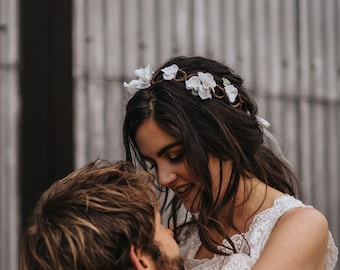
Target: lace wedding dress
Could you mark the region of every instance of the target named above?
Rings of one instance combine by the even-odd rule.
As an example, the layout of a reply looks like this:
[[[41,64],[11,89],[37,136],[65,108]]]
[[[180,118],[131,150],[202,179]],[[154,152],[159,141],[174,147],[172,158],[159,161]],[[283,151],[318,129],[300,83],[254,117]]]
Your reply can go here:
[[[285,195],[276,199],[272,207],[261,212],[255,216],[249,229],[246,233],[233,235],[231,239],[234,242],[235,246],[239,253],[228,256],[215,255],[212,259],[195,259],[195,256],[201,244],[196,227],[191,226],[184,230],[181,236],[180,246],[181,254],[184,258],[188,270],[201,270],[205,269],[218,270],[244,270],[251,269],[259,257],[273,228],[280,217],[290,209],[298,207],[312,207],[303,204],[302,202],[289,195]],[[329,233],[329,238],[327,260],[327,270],[331,270],[334,269],[337,261],[338,251],[330,232]],[[224,240],[223,245],[228,245],[228,241]],[[222,245],[221,245],[219,250],[223,250]]]

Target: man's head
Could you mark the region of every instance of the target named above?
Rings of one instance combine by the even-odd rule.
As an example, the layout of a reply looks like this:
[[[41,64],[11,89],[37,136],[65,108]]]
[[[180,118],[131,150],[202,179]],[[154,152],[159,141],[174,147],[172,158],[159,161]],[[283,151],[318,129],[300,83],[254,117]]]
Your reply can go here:
[[[130,164],[123,162],[112,164],[106,161],[100,160],[90,163],[51,185],[42,195],[32,213],[28,227],[24,231],[21,244],[20,259],[20,266],[22,270],[35,269],[111,269],[183,269],[178,247],[169,230],[161,226],[159,214],[157,210],[157,200],[150,185],[151,181],[150,175],[143,172],[137,173]]]

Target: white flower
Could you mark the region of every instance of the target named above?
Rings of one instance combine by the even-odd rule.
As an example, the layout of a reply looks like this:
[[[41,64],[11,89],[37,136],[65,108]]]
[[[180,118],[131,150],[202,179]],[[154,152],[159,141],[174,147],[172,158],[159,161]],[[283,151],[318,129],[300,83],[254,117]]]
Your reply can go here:
[[[216,83],[213,76],[209,73],[199,72],[197,74],[201,81],[204,89],[207,90],[212,89],[210,90],[215,91],[214,88],[216,87]]]
[[[186,86],[186,89],[191,90],[191,94],[195,96],[200,96],[200,98],[204,100],[210,98],[211,100],[212,96],[211,93],[209,89],[204,89],[201,81],[199,77],[197,76],[192,76],[190,79],[185,82]]]
[[[234,103],[238,94],[238,89],[234,86],[232,85],[228,79],[224,78],[222,78],[223,83],[225,91],[230,102],[233,103]]]
[[[186,89],[191,90],[192,95],[196,95],[195,96],[199,95],[201,99],[205,100],[206,99],[211,99],[212,97],[211,90],[215,92],[214,88],[216,87],[216,83],[212,75],[209,73],[198,72],[197,75],[199,76],[193,76],[188,80],[185,82],[186,86]]]
[[[128,83],[124,82],[123,86],[127,88],[128,88],[128,92],[131,94],[133,94],[139,89],[145,89],[149,87],[150,87],[151,83],[152,75],[151,66],[150,63],[147,67],[138,69],[134,72],[138,79],[133,80]]]
[[[201,85],[201,81],[200,80],[197,76],[194,76],[185,81],[186,88],[187,90],[191,90],[192,95],[197,96],[198,94],[199,89]]]
[[[160,70],[163,72],[163,79],[166,80],[171,80],[176,78],[177,73],[179,69],[179,67],[175,64],[174,63],[173,65],[166,67]]]
[[[134,71],[136,72],[134,72],[136,76],[138,76],[141,81],[150,83],[150,82],[152,78],[152,74],[153,72],[151,70],[151,66],[150,64],[144,68],[140,68],[136,70]]]

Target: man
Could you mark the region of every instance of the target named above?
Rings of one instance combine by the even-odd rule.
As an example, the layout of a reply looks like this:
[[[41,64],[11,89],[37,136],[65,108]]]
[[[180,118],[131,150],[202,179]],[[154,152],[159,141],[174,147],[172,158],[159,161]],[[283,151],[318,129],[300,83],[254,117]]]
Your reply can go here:
[[[74,172],[51,185],[42,195],[33,211],[28,225],[24,231],[21,241],[20,252],[20,270],[27,270],[32,269],[39,270],[56,269],[64,270],[77,269],[88,270],[98,269],[102,270],[111,269],[135,269],[139,270],[166,269],[180,270],[184,269],[183,262],[179,255],[179,248],[173,237],[172,232],[161,225],[160,215],[157,209],[158,203],[150,184],[152,180],[151,176],[144,172],[137,173],[129,163],[119,162],[113,164],[103,160],[97,160]]]

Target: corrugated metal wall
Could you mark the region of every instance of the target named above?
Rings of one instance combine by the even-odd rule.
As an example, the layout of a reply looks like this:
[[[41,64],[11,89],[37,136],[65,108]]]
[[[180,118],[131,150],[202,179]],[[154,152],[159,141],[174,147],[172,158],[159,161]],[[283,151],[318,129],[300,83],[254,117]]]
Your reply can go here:
[[[74,76],[76,88],[76,163],[78,167],[86,161],[99,156],[112,159],[123,158],[121,135],[122,118],[127,97],[122,88],[122,81],[132,79],[134,70],[149,63],[156,67],[168,58],[177,55],[201,55],[210,57],[223,62],[232,67],[243,76],[256,97],[260,106],[261,115],[269,120],[283,147],[284,151],[305,184],[306,191],[309,202],[319,209],[328,217],[333,234],[339,247],[340,219],[339,215],[340,137],[340,1],[322,0],[208,0],[115,0],[89,1],[75,0],[74,50],[75,54],[74,69]]]
[[[18,114],[19,110],[18,65],[18,17],[17,0],[0,0],[0,252],[0,270],[8,270],[17,269],[17,251],[19,214],[18,207],[18,146]]]
[[[155,67],[174,55],[198,55],[207,56],[228,64],[243,76],[256,97],[261,109],[261,114],[272,123],[285,152],[305,184],[309,201],[326,215],[338,247],[340,239],[339,193],[340,157],[340,0],[155,0],[74,0],[74,50],[75,118],[76,167],[80,166],[89,160],[99,157],[114,159],[123,158],[121,135],[122,120],[127,97],[121,82],[131,80],[135,69],[150,63]],[[17,269],[18,211],[17,181],[18,175],[18,117],[19,113],[18,78],[18,0],[0,0],[0,197],[0,269]]]

